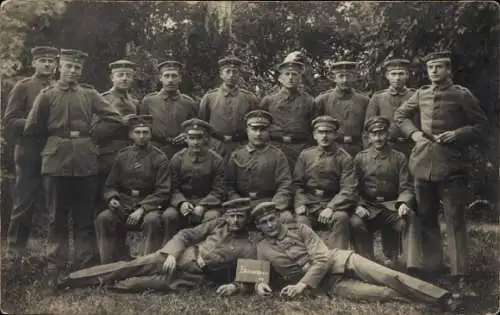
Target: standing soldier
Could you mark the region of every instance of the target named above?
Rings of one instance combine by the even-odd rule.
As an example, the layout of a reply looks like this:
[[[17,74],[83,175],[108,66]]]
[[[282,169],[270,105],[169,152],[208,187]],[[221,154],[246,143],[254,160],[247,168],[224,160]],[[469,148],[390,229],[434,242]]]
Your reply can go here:
[[[321,94],[315,99],[322,114],[331,116],[341,122],[340,130],[337,141],[342,144],[342,146],[353,158],[362,148],[362,136],[365,114],[369,99],[365,96],[355,91],[352,87],[354,79],[357,63],[348,61],[340,61],[332,65],[333,73],[333,77],[336,87]]]
[[[416,226],[415,207],[415,199],[413,191],[413,186],[409,179],[409,175],[406,157],[402,153],[391,148],[388,143],[390,128],[390,121],[384,117],[374,116],[365,123],[365,130],[368,134],[370,147],[358,153],[354,159],[355,171],[358,182],[359,204],[351,219],[353,223],[353,237],[356,251],[367,258],[374,259],[373,252],[373,231],[381,230],[383,239],[387,237],[387,231],[395,240],[396,247],[382,248],[387,259],[385,264],[391,267],[395,267],[398,259],[400,239],[401,236],[403,257],[407,268],[421,268],[421,248],[419,231]]]
[[[297,158],[301,151],[312,144],[312,132],[310,123],[315,117],[317,113],[313,98],[305,92],[301,92],[298,88],[301,81],[301,76],[304,69],[304,64],[296,61],[285,61],[278,66],[278,70],[280,74],[278,79],[282,87],[277,93],[264,97],[261,103],[262,109],[266,110],[273,116],[274,122],[270,128],[270,134],[272,143],[282,150],[286,154],[290,169],[293,169]]]
[[[136,64],[127,60],[119,60],[109,64],[111,72],[111,79],[113,86],[110,90],[101,94],[122,116],[134,115],[137,111],[138,101],[129,95],[130,88],[133,81]],[[118,151],[131,144],[128,133],[124,132],[123,135],[117,135],[117,137],[97,139],[99,148],[99,166],[97,198],[98,207],[101,211],[105,206],[102,201],[104,184],[109,173],[114,163]]]
[[[225,197],[224,174],[224,162],[222,157],[208,147],[210,136],[212,129],[208,122],[196,118],[183,122],[182,127],[186,135],[186,140],[188,147],[175,154],[170,163],[170,174],[172,182],[172,197],[170,201],[170,207],[162,215],[165,227],[165,236],[163,241],[164,245],[177,233],[179,229],[215,219],[220,215],[221,205]]]
[[[16,144],[15,148],[16,182],[14,190],[14,204],[7,236],[8,252],[18,259],[22,259],[26,254],[26,249],[32,224],[32,218],[35,211],[39,213],[45,208],[43,190],[43,184],[40,171],[41,165],[41,159],[39,154],[43,145],[37,138],[23,135],[25,121],[37,95],[45,87],[52,84],[53,75],[56,68],[57,48],[43,46],[34,48],[30,51],[33,57],[32,65],[35,70],[34,76],[22,80],[16,84],[10,93],[4,118],[7,133],[10,139],[14,140]]]
[[[229,200],[244,197],[248,197],[252,199],[252,205],[256,205],[260,202],[272,200],[280,211],[280,215],[286,223],[294,220],[291,211],[293,194],[292,189],[292,178],[289,166],[287,162],[286,157],[281,150],[269,144],[269,131],[273,118],[270,113],[262,110],[256,110],[248,113],[245,117],[247,127],[248,145],[233,152],[230,157],[226,169],[226,186],[228,190],[228,196]]]
[[[49,284],[52,284],[56,277],[62,270],[68,261],[69,256],[68,229],[68,219],[70,208],[73,219],[74,243],[76,248],[74,267],[81,268],[94,256],[96,248],[94,222],[95,216],[94,209],[97,184],[98,162],[98,151],[92,140],[91,126],[94,113],[108,123],[109,133],[121,131],[123,127],[122,119],[116,110],[100,96],[92,86],[78,83],[87,54],[78,50],[60,49],[60,79],[54,86],[43,89],[36,99],[27,119],[24,132],[28,136],[40,137],[40,141],[46,142],[42,155],[41,171],[44,176],[47,205],[50,215],[48,242],[48,267]]]
[[[138,113],[142,115],[153,115],[153,121],[152,138],[153,144],[165,152],[169,159],[184,146],[184,137],[181,126],[182,122],[197,116],[197,104],[191,97],[180,93],[179,86],[182,78],[181,75],[182,66],[180,62],[170,60],[160,63],[158,67],[160,74],[160,80],[163,86],[160,91],[146,95],[139,107]]]
[[[329,248],[349,249],[351,239],[349,217],[354,210],[356,203],[356,180],[351,156],[335,143],[336,132],[339,127],[339,122],[329,116],[319,116],[311,123],[314,130],[313,136],[317,142],[317,146],[303,150],[298,158],[293,175],[296,190],[295,197],[295,211],[297,215],[297,222],[305,224],[309,226],[327,228],[330,232],[327,242]]]
[[[416,195],[419,206],[419,216],[423,231],[422,238],[423,252],[428,269],[438,269],[442,264],[442,252],[440,227],[438,221],[438,214],[440,199],[442,200],[448,240],[448,255],[450,259],[452,280],[457,289],[468,295],[476,294],[469,288],[465,278],[467,271],[467,231],[465,215],[466,179],[465,175],[467,167],[464,157],[464,149],[478,140],[485,132],[488,121],[476,98],[467,88],[453,84],[451,77],[451,52],[437,52],[426,56],[427,73],[432,84],[422,86],[404,103],[395,111],[395,121],[405,135],[411,138],[415,143],[409,162],[409,168],[415,178]],[[417,127],[411,120],[418,112],[422,123]]]
[[[96,229],[100,255],[102,265],[129,257],[129,253],[119,252],[125,248],[126,230],[142,230],[144,235],[143,255],[149,254],[160,248],[162,244],[162,232],[161,211],[167,203],[170,196],[170,182],[168,170],[168,160],[165,154],[159,149],[150,144],[151,134],[151,128],[153,117],[148,115],[138,116],[129,116],[128,122],[130,129],[129,137],[133,140],[133,145],[126,147],[118,153],[104,187],[104,200],[109,207],[98,215],[96,221]]]
[[[199,114],[199,118],[209,123],[213,127],[216,137],[224,143],[224,150],[228,157],[232,152],[246,141],[245,123],[244,116],[249,112],[258,108],[258,99],[254,94],[238,86],[243,61],[234,56],[229,56],[219,60],[220,77],[223,82],[220,87],[207,93],[202,99],[200,103]]]
[[[375,92],[371,98],[366,110],[365,123],[373,116],[382,116],[388,119],[391,123],[389,130],[389,142],[394,149],[403,153],[408,157],[413,144],[409,138],[404,136],[393,120],[394,111],[413,94],[417,90],[405,87],[409,76],[408,70],[410,62],[405,59],[390,59],[385,62],[383,66],[385,69],[385,76],[389,83],[389,87],[381,91]]]

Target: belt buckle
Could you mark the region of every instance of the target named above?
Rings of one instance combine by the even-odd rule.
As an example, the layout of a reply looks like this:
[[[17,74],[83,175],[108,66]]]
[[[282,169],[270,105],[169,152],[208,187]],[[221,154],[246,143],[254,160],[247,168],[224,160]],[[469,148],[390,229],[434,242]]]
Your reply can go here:
[[[381,202],[385,201],[385,198],[380,196],[377,196],[376,199],[377,201]]]
[[[250,198],[256,198],[257,197],[257,193],[255,192],[250,192],[249,195]]]
[[[229,142],[230,140],[231,142],[233,137],[229,135],[224,135],[224,141]]]
[[[314,191],[314,195],[320,197],[322,197],[324,195],[324,191],[319,189],[315,189]]]
[[[282,136],[282,139],[284,143],[288,143],[288,144],[292,142],[292,137],[290,136]]]
[[[71,138],[76,138],[80,136],[80,132],[79,131],[75,131],[71,130],[69,134]]]
[[[344,136],[344,143],[352,143],[352,141],[353,141],[351,136]]]
[[[131,192],[131,196],[134,197],[138,197],[140,193],[140,191],[138,190],[132,189]]]

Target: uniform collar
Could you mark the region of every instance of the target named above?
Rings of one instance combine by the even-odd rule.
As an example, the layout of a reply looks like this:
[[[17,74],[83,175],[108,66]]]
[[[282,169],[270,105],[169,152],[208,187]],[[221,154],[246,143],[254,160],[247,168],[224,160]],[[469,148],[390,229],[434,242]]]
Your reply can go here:
[[[58,88],[62,90],[68,90],[68,89],[72,90],[76,90],[78,86],[78,83],[69,84],[61,81],[59,80],[56,85],[57,85]]]
[[[234,88],[230,88],[224,84],[222,84],[220,88],[221,91],[223,95],[227,97],[228,96],[235,96],[238,94],[239,90],[239,86],[236,85]]]
[[[281,228],[276,238],[274,239],[279,240],[283,240],[286,235],[287,235],[288,231],[288,230],[287,226],[283,223],[281,224]]]
[[[35,74],[31,77],[33,78],[40,81],[44,83],[50,83],[53,79],[53,77],[49,75],[50,76],[43,76],[36,74]]]
[[[351,88],[345,89],[345,90],[338,88],[340,87],[335,87],[333,92],[339,96],[344,97],[349,96],[353,93],[353,89]]]
[[[431,87],[432,85],[433,90],[444,90],[448,88],[453,85],[453,84],[452,80],[447,80],[447,81],[443,83],[438,85],[433,83],[432,83]]]
[[[299,89],[293,90],[292,90],[282,87],[279,92],[280,95],[282,95],[288,100],[294,99],[301,95],[301,94]]]
[[[371,150],[375,158],[383,159],[387,157],[389,154],[391,150],[390,146],[388,145],[386,145],[384,149],[383,147],[383,150],[378,150],[372,147]]]
[[[118,90],[114,88],[111,88],[111,93],[118,97],[128,99],[129,97],[129,95],[127,91],[123,92]]]
[[[405,95],[407,92],[407,87],[404,87],[400,90],[395,89],[395,88],[390,86],[388,89],[389,94],[394,96],[399,95]]]
[[[334,142],[329,148],[325,148],[325,149],[319,146],[317,146],[317,151],[318,151],[320,155],[326,155],[328,156],[336,154],[338,152],[338,148],[336,144]]]
[[[205,149],[198,153],[195,153],[188,149],[186,150],[187,154],[192,162],[200,162],[204,161],[204,160],[208,154],[208,149]]]
[[[180,92],[179,90],[178,90],[174,92],[169,92],[162,88],[159,92],[159,94],[163,96],[165,100],[166,99],[171,99],[175,100],[179,98],[181,93]]]
[[[259,149],[255,147],[249,143],[246,146],[246,148],[249,153],[254,153],[252,152],[258,151],[262,152],[267,150],[269,148],[269,144],[265,144],[267,145],[261,149]]]

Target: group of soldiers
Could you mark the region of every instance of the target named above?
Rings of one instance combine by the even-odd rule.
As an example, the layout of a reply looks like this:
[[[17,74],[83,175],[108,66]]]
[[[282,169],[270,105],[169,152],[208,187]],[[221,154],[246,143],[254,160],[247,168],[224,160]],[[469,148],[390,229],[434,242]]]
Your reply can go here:
[[[238,85],[243,62],[233,55],[218,60],[222,85],[206,94],[199,104],[179,90],[184,66],[173,59],[157,65],[162,90],[146,95],[140,102],[129,95],[137,64],[123,59],[110,63],[112,90],[99,94],[92,86],[78,82],[88,55],[82,51],[41,46],[32,49],[34,75],[17,83],[10,95],[4,118],[5,130],[15,141],[16,182],[13,211],[8,233],[8,252],[21,261],[25,253],[34,212],[46,207],[50,213],[47,276],[56,287],[69,265],[68,215],[72,215],[75,251],[72,270],[90,267],[72,274],[61,282],[113,282],[116,289],[172,288],[193,285],[232,266],[239,257],[269,260],[273,269],[287,284],[280,293],[292,297],[308,289],[323,287],[343,296],[391,298],[401,296],[453,305],[456,295],[411,276],[392,270],[402,263],[409,273],[425,280],[445,271],[438,218],[441,201],[446,225],[452,292],[474,296],[467,280],[467,234],[465,218],[465,168],[462,150],[480,138],[487,128],[487,118],[469,89],[452,83],[450,52],[435,52],[425,57],[430,83],[416,90],[407,87],[409,60],[392,58],[383,65],[390,86],[369,98],[351,88],[358,67],[356,62],[342,61],[333,64],[330,76],[336,87],[314,98],[301,88],[304,63],[291,59],[278,64],[280,89],[260,99]],[[125,243],[127,230],[144,231],[140,256],[133,260]],[[373,263],[373,234],[381,229],[386,261]],[[217,288],[222,295],[245,291],[246,285],[234,282]],[[263,239],[256,245],[248,239],[248,229],[262,231]],[[254,288],[258,294],[267,295],[273,290],[267,283],[259,283]],[[313,232],[320,228],[329,231],[325,243]],[[341,281],[348,276],[363,280],[364,284]],[[57,64],[60,76],[56,82],[53,77]],[[101,266],[91,267],[99,256]]]

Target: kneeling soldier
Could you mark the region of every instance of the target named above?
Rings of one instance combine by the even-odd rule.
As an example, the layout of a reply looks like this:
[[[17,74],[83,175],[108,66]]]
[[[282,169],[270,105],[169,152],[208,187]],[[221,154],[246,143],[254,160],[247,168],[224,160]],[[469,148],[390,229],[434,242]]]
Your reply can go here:
[[[339,127],[339,122],[330,116],[321,116],[312,121],[313,134],[318,146],[302,151],[295,166],[294,175],[294,184],[296,189],[295,198],[295,209],[297,216],[297,222],[316,227],[326,227],[331,231],[327,243],[330,248],[348,249],[350,242],[350,235],[349,216],[354,210],[356,203],[356,179],[352,159],[350,155],[335,143],[336,133]]]
[[[416,205],[412,185],[408,177],[407,161],[404,154],[391,148],[388,142],[390,122],[386,117],[374,116],[367,121],[365,127],[370,143],[370,147],[358,153],[354,160],[360,199],[356,212],[352,217],[354,240],[355,246],[358,253],[373,260],[373,232],[380,228],[384,240],[389,236],[399,238],[400,234],[403,240],[402,245],[403,255],[408,267],[420,267],[420,238],[416,230],[415,213],[410,209]],[[395,248],[386,248],[384,243],[384,254],[390,259],[391,265],[395,264],[398,254],[397,242]],[[391,234],[395,231],[396,235]]]
[[[148,254],[158,249],[161,245],[163,235],[161,217],[161,210],[168,201],[170,194],[170,181],[168,173],[168,159],[162,151],[150,144],[152,116],[133,116],[129,118],[130,130],[130,136],[134,144],[121,150],[118,154],[116,160],[106,181],[104,189],[104,199],[109,208],[99,214],[96,220],[96,226],[99,250],[101,258],[101,263],[108,263],[125,258],[127,254],[116,252],[125,247],[126,231],[142,229],[145,236],[143,254]]]
[[[169,207],[162,215],[165,226],[165,237],[163,243],[166,244],[178,230],[189,225],[194,225],[220,217],[220,206],[225,196],[224,179],[224,167],[223,158],[213,150],[209,149],[208,145],[212,128],[207,122],[199,119],[189,119],[182,124],[188,147],[175,154],[170,163],[170,173],[172,185],[172,196]]]

